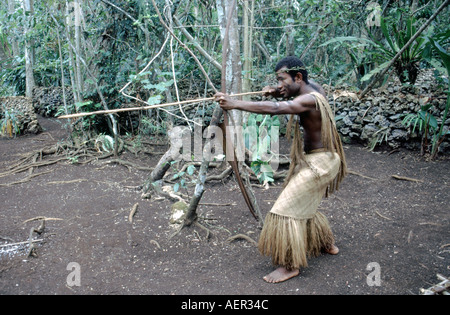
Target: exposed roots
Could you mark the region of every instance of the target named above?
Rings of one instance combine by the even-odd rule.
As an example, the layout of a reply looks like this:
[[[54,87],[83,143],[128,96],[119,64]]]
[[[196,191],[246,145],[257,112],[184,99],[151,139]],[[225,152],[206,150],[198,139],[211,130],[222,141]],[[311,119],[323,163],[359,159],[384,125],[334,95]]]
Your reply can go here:
[[[24,179],[17,181],[4,184],[0,184],[0,187],[6,187],[27,182],[33,178],[42,175],[50,173],[52,171],[45,171],[37,174],[33,174],[34,171],[39,168],[56,164],[63,161],[72,163],[85,164],[96,160],[108,158],[114,153],[99,154],[99,152],[93,148],[89,148],[85,145],[77,146],[67,143],[57,143],[57,144],[50,146],[24,154],[22,154],[18,161],[12,165],[6,168],[5,172],[0,173],[0,178],[12,176],[25,172],[29,173]],[[122,141],[120,141],[119,152],[123,150],[124,146]]]
[[[200,223],[197,221],[199,220],[195,220],[195,221],[189,224],[185,222],[179,227],[177,231],[170,236],[169,239],[171,239],[176,236],[180,234],[182,230],[183,230],[188,227],[197,227],[199,228],[206,233],[205,239],[208,241],[214,234],[212,231]]]
[[[226,241],[227,242],[232,243],[234,241],[242,239],[247,241],[256,247],[257,246],[257,242],[248,236],[244,234],[238,234],[228,238]]]

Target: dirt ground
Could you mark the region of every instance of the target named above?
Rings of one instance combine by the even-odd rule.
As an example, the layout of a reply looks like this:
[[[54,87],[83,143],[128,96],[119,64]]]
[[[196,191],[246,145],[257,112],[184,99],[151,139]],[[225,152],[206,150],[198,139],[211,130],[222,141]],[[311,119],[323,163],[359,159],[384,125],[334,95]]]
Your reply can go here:
[[[184,229],[178,236],[170,238],[176,229],[169,221],[172,202],[153,198],[144,200],[140,192],[132,188],[142,184],[149,172],[132,169],[103,160],[81,166],[65,161],[36,169],[33,174],[48,172],[21,184],[6,185],[27,177],[25,173],[0,178],[0,245],[28,240],[30,229],[40,225],[39,221],[24,222],[39,216],[61,220],[48,220],[43,234],[33,236],[44,241],[36,244],[36,257],[27,257],[25,249],[14,255],[0,255],[0,294],[82,294],[238,295],[279,295],[340,294],[344,295],[389,294],[417,295],[420,289],[438,283],[436,275],[450,276],[450,246],[449,211],[450,161],[447,157],[434,162],[426,162],[415,152],[404,151],[372,153],[362,146],[349,145],[346,150],[350,174],[337,194],[324,201],[320,207],[330,220],[341,252],[336,256],[324,255],[310,260],[309,268],[301,270],[300,276],[281,284],[267,284],[261,278],[273,270],[269,258],[260,256],[256,247],[246,240],[227,242],[228,237],[243,233],[257,241],[261,226],[250,214],[234,179],[209,183],[202,202],[222,205],[202,205],[199,210],[202,221],[214,234],[207,241],[205,232],[197,228]],[[34,136],[23,136],[12,140],[0,138],[0,174],[6,171],[22,154],[54,144],[68,136],[58,121],[39,118],[45,132]],[[264,215],[268,212],[282,189],[281,182],[267,189],[254,188]],[[159,156],[142,155],[136,156],[128,152],[120,158],[148,167],[156,165]],[[131,209],[137,202],[139,206],[131,224],[128,217]],[[392,175],[414,178],[419,182],[394,179]],[[79,287],[70,281],[79,279]],[[381,282],[376,282],[378,270]]]

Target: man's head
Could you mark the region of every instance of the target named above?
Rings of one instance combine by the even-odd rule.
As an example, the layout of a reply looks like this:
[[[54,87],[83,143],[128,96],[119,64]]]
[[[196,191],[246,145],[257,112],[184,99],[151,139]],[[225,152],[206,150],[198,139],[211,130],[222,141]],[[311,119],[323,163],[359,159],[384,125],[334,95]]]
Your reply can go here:
[[[292,78],[294,80],[298,73],[302,73],[302,80],[307,84],[309,84],[308,79],[308,73],[305,66],[302,61],[298,58],[294,56],[289,56],[284,58],[276,65],[275,72],[278,72],[284,68],[285,68],[284,71],[288,73]]]
[[[289,56],[281,60],[277,65],[275,69],[277,75],[278,87],[280,94],[287,98],[299,95],[302,84],[309,84],[308,79],[308,74],[306,69],[302,61],[298,58],[293,56]]]

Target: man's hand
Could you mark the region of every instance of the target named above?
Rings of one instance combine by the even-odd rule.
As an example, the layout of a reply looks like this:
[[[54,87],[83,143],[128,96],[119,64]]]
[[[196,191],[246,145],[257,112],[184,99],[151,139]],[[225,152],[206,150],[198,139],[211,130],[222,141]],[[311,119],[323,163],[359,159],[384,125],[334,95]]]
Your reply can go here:
[[[264,87],[262,91],[265,93],[263,95],[267,97],[270,96],[274,97],[278,97],[280,96],[280,92],[278,88],[277,87],[267,86],[265,87]]]
[[[223,110],[231,110],[236,108],[235,103],[235,101],[233,100],[227,95],[223,93],[218,93],[213,97],[215,97],[215,101],[219,102],[220,105]]]

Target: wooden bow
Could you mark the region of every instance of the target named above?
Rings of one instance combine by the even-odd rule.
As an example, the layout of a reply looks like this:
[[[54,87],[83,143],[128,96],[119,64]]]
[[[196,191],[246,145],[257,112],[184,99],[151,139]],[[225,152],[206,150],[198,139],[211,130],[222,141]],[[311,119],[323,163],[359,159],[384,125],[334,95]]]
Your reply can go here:
[[[230,162],[237,181],[249,209],[253,216],[258,220],[254,207],[250,199],[247,191],[239,172],[238,164],[236,156],[235,149],[230,138],[226,136],[226,131],[224,136],[226,137],[227,148],[231,148],[233,158]],[[226,94],[226,71],[228,55],[229,37],[229,31],[232,20],[232,18],[236,5],[236,0],[230,10],[228,17],[226,29],[224,37],[223,45],[222,60],[222,66],[221,87],[222,93]],[[227,132],[229,124],[228,112],[225,110],[223,112],[225,129]]]

